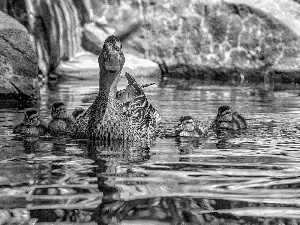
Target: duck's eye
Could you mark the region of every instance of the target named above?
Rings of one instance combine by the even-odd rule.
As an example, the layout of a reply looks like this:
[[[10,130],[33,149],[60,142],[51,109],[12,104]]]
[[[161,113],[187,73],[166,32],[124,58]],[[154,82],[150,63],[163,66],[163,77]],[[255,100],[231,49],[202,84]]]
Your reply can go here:
[[[121,46],[117,45],[115,46],[115,50],[120,51],[121,50]]]

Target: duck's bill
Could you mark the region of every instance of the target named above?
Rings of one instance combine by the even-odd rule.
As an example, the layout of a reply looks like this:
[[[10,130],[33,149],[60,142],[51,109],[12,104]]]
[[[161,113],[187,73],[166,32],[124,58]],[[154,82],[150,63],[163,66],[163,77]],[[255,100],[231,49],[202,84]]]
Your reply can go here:
[[[118,72],[120,69],[120,64],[116,62],[106,62],[105,65],[105,70],[106,70],[112,73]]]

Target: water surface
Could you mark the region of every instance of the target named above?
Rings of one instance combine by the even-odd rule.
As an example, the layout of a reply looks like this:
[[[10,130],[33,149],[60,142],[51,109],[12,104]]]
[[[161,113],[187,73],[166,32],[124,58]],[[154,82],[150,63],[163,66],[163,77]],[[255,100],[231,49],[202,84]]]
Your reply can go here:
[[[298,91],[288,91],[276,92],[273,100],[261,98],[252,94],[252,88],[239,85],[212,85],[193,80],[170,80],[166,86],[153,85],[145,89],[148,99],[160,113],[165,124],[169,127],[176,125],[181,115],[191,115],[203,121],[210,121],[215,117],[218,107],[227,104],[245,116],[249,125],[248,131],[235,134],[217,136],[214,132],[203,138],[157,138],[155,146],[132,146],[116,143],[109,145],[105,143],[96,143],[47,137],[26,139],[11,134],[13,127],[21,121],[26,108],[0,108],[0,224],[9,221],[50,224],[57,223],[110,224],[300,224],[300,172],[299,133],[300,115],[299,107],[300,99]],[[56,101],[65,101],[70,113],[77,107],[89,107],[98,92],[98,80],[69,80],[42,88],[42,100],[38,106],[43,120],[50,121],[50,105]],[[138,80],[141,84],[156,81],[150,78]],[[120,88],[125,87],[125,80],[120,83]]]

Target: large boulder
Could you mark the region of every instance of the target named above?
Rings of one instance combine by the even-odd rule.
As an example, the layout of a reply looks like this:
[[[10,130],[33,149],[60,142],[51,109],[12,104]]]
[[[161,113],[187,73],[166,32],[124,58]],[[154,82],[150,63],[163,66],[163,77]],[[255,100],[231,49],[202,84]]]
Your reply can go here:
[[[143,21],[142,28],[134,37],[127,41],[127,45],[145,56],[160,64],[162,73],[170,75],[189,78],[189,76],[206,79],[210,78],[228,80],[227,74],[235,74],[234,76],[242,81],[254,76],[259,81],[266,69],[271,69],[284,74],[288,77],[295,77],[295,70],[299,74],[300,54],[300,46],[299,15],[300,5],[292,0],[265,1],[255,0],[230,0],[204,1],[190,1],[178,0],[174,1],[164,0],[154,1],[123,1],[121,5],[116,1],[112,2],[104,13],[110,26],[114,26],[117,31],[128,24],[128,18],[141,17]],[[300,76],[296,75],[300,83]]]
[[[78,12],[74,4],[73,0],[29,0],[20,0],[16,1],[4,0],[0,0],[8,3],[6,4],[0,3],[0,9],[7,12],[7,13],[18,21],[27,28],[32,38],[33,44],[39,61],[38,62],[40,73],[46,77],[48,74],[54,72],[60,61],[70,59],[82,50],[81,47],[81,25],[78,16]]]
[[[16,20],[0,10],[0,99],[16,99],[33,100],[39,98],[39,87],[37,84],[36,80],[38,72],[38,62],[37,57],[32,45],[29,34],[26,29]]]

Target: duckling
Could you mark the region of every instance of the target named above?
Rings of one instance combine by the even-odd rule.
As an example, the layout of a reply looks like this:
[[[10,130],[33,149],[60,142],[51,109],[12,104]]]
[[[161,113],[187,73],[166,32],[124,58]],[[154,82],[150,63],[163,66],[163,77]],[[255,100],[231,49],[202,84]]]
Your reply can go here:
[[[245,118],[236,112],[232,112],[232,109],[228,106],[221,106],[220,108],[219,106],[218,112],[216,118],[213,122],[211,127],[214,129],[224,129],[237,131],[236,130],[246,129],[247,128],[247,124]]]
[[[61,102],[56,102],[52,104],[52,109],[51,113],[52,119],[50,122],[48,127],[50,135],[55,136],[68,133],[72,130],[71,129],[75,122],[72,118],[67,115],[67,110],[65,104]]]
[[[186,116],[181,116],[180,119],[180,123],[175,129],[175,134],[176,136],[187,137],[199,137],[203,136],[206,132],[206,130],[204,126],[198,121],[195,120],[192,116],[188,115]]]
[[[39,112],[35,109],[28,109],[25,113],[24,118],[22,123],[18,125],[14,128],[13,133],[18,134],[29,136],[42,136],[46,134],[48,129],[46,128],[48,128],[47,124],[43,121],[40,120],[39,116]]]

